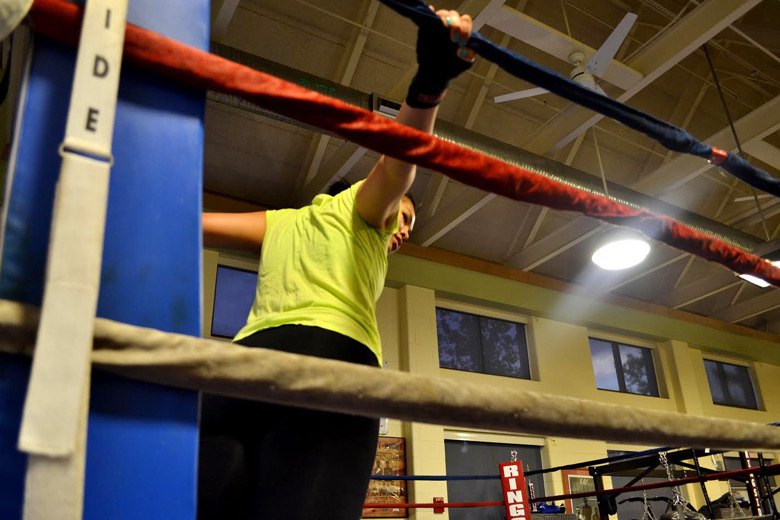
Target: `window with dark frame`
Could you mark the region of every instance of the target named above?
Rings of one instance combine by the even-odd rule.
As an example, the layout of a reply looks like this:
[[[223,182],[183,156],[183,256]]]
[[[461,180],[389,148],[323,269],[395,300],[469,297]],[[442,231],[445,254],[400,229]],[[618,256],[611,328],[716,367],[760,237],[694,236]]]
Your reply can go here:
[[[217,268],[211,328],[211,336],[232,339],[245,324],[255,298],[258,276],[257,272],[222,265],[218,265]]]
[[[440,367],[444,368],[526,379],[531,379],[527,344],[524,324],[520,323],[441,308],[436,308]]]
[[[712,399],[714,404],[753,409],[758,409],[756,393],[747,367],[728,363],[705,359],[704,363]]]
[[[445,440],[445,451],[446,471],[447,475],[499,475],[499,463],[512,461],[514,451],[517,459],[522,462],[526,472],[542,469],[541,447],[535,446],[460,440]],[[490,502],[503,500],[500,480],[452,480],[447,482],[447,494],[450,502]],[[503,510],[492,507],[480,507],[476,508],[451,508],[448,517],[452,520],[495,520],[507,518]],[[543,474],[527,476],[527,483],[536,497],[545,497],[545,480]]]
[[[652,353],[652,349],[594,338],[589,338],[593,368],[596,379],[596,386],[600,389],[648,396],[659,397],[659,393]]]

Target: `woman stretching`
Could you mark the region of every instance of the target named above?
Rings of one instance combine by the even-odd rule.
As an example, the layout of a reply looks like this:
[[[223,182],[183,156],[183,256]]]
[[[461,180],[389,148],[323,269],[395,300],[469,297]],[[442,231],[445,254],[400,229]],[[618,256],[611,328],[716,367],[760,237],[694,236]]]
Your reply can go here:
[[[228,214],[208,213],[203,214],[204,246],[251,251],[261,256],[256,296],[246,325],[233,340],[248,347],[261,347],[379,367],[382,357],[374,307],[382,291],[387,270],[387,255],[396,251],[408,239],[415,222],[415,206],[407,194],[415,178],[416,166],[383,155],[366,178],[336,195],[318,195],[309,206],[299,209]],[[378,419],[204,395],[202,404],[199,491],[199,516],[200,520],[248,518],[262,520],[326,518],[330,520],[356,520],[360,518],[377,445]],[[418,30],[417,55],[419,68],[397,117],[398,122],[429,133],[433,129],[437,108],[450,81],[468,68],[475,55],[463,46],[471,33],[471,17],[443,10],[436,13],[441,21],[435,20]]]

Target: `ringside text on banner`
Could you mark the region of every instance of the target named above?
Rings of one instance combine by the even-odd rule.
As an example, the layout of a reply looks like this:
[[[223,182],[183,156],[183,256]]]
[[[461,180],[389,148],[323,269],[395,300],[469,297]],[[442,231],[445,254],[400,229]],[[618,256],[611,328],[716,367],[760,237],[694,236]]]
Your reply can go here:
[[[530,506],[527,495],[526,480],[524,475],[522,461],[516,461],[499,464],[507,520],[525,520],[530,519]]]

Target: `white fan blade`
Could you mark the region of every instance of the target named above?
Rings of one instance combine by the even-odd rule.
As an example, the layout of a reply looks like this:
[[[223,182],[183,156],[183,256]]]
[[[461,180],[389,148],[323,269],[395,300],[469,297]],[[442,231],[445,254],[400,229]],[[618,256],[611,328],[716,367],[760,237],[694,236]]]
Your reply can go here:
[[[504,4],[506,0],[491,0],[489,3],[472,22],[472,31],[478,31],[493,18],[494,14],[498,12]]]
[[[494,97],[494,103],[500,103],[525,98],[543,94],[549,92],[549,91],[543,88],[534,88]]]
[[[748,196],[744,197],[741,197],[735,198],[733,202],[738,202],[753,201],[755,200],[753,196]],[[765,198],[773,196],[770,194],[757,194],[757,198],[762,199],[760,198]]]
[[[637,18],[637,15],[633,13],[628,13],[618,25],[603,44],[588,62],[585,67],[585,71],[598,77],[602,76],[615,56]]]

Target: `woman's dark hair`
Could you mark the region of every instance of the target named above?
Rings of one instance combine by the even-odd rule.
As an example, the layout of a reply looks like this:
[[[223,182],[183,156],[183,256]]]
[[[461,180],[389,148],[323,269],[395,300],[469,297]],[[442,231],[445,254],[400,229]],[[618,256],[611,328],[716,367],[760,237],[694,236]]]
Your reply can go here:
[[[336,181],[329,186],[326,192],[329,195],[334,196],[351,187],[351,185],[347,180],[342,179],[337,181]]]
[[[413,197],[410,190],[405,195],[406,198],[408,198],[412,205],[415,211],[415,214],[417,211],[417,205],[416,201]]]
[[[331,196],[335,196],[345,190],[351,187],[351,183],[350,183],[344,179],[341,179],[331,184],[327,189],[326,193]],[[405,197],[409,199],[415,211],[417,211],[417,204],[410,191],[405,194]]]

